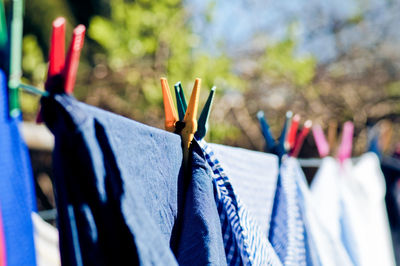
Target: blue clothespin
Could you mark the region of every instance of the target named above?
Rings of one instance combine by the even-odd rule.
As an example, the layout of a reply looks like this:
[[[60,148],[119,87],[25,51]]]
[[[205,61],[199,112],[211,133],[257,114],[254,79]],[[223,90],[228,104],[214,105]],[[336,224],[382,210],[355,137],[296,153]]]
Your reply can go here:
[[[261,127],[262,133],[265,139],[266,143],[266,150],[267,152],[271,152],[274,148],[276,146],[276,142],[270,130],[270,127],[267,122],[263,111],[259,111],[257,114],[257,117],[259,121]]]
[[[177,82],[174,86],[177,105],[178,114],[180,122],[181,120],[182,122],[187,108],[186,101],[185,97],[183,93],[183,89],[181,83],[182,82]]]
[[[195,134],[196,139],[200,140],[204,138],[207,132],[208,128],[208,121],[211,110],[211,108],[213,101],[215,93],[216,88],[214,85],[210,91],[210,93],[206,102],[204,106],[198,121],[198,128],[196,133]]]

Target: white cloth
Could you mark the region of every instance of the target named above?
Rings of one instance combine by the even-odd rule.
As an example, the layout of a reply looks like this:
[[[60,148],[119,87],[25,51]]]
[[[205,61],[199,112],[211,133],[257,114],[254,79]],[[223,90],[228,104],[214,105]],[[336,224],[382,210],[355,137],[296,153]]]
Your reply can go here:
[[[340,179],[341,197],[343,201],[343,205],[349,226],[353,234],[361,266],[370,266],[381,265],[390,266],[395,265],[394,255],[389,226],[384,198],[386,193],[384,177],[381,171],[379,160],[375,154],[371,153],[363,154],[357,163],[353,166],[350,160],[345,162],[342,169],[343,175]]]
[[[287,163],[289,169],[291,169],[293,177],[296,181],[298,188],[301,203],[300,205],[305,222],[305,226],[307,238],[309,244],[309,248],[314,265],[329,266],[351,266],[353,264],[348,254],[340,240],[336,238],[330,228],[331,224],[330,222],[326,222],[327,219],[323,217],[319,214],[315,199],[311,193],[306,180],[304,174],[298,161],[296,158],[287,158],[286,165]]]
[[[57,266],[61,265],[60,255],[59,248],[59,241],[58,230],[54,227],[46,222],[36,213],[32,213],[32,218],[34,230],[34,238],[36,253],[36,260],[38,266]]]
[[[269,228],[273,206],[278,176],[278,157],[272,154],[265,153],[247,150],[245,149],[215,144],[209,144],[213,150],[216,156],[223,166],[225,171],[229,177],[232,185],[236,193],[247,208],[248,211],[258,224],[264,235],[268,237]]]

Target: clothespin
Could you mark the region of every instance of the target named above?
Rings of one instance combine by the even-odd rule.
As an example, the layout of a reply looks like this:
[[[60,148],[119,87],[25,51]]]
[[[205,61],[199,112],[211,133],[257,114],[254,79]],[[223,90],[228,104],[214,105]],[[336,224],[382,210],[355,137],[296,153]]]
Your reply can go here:
[[[291,123],[292,118],[293,114],[291,111],[287,111],[286,113],[285,122],[281,135],[279,138],[279,145],[278,143],[279,154],[284,155],[287,151],[284,144],[287,138],[289,129],[290,129]]]
[[[194,135],[197,130],[197,118],[200,90],[201,83],[201,79],[197,78],[195,82],[186,112],[184,118],[185,127],[183,129],[181,134],[183,143],[184,159],[185,162],[188,162],[190,144],[194,137]]]
[[[22,69],[21,65],[22,61],[22,49],[23,27],[23,0],[13,0],[12,3],[11,35],[10,40],[10,50],[9,73],[9,79],[8,83],[9,91],[9,108],[10,116],[14,117],[18,117],[20,115],[19,100],[19,95],[18,90],[22,73]]]
[[[186,99],[184,93],[181,83],[182,82],[177,82],[174,86],[175,90],[175,94],[177,103],[177,106],[179,118],[180,121],[184,121],[183,120],[187,107]]]
[[[383,120],[380,126],[380,133],[381,131],[379,142],[380,143],[382,152],[386,152],[388,149],[390,145],[393,134],[393,127],[392,122],[388,120]]]
[[[198,128],[195,134],[196,140],[200,140],[204,138],[207,132],[208,128],[208,121],[215,93],[216,88],[217,87],[213,86],[210,91],[210,93],[206,102],[203,108],[198,121]],[[174,85],[177,104],[177,107],[179,116],[179,120],[182,121],[186,111],[187,107],[185,96],[181,85],[181,82],[179,82]]]
[[[311,120],[307,120],[304,124],[303,128],[296,139],[293,150],[292,149],[291,156],[293,157],[297,157],[303,145],[305,139],[308,135],[311,127],[312,126],[312,122]]]
[[[338,125],[337,121],[333,120],[331,120],[328,124],[328,134],[327,139],[328,137],[328,142],[330,149],[330,153],[333,155],[335,152],[335,148],[337,144],[337,133]]]
[[[188,161],[189,155],[189,150],[191,142],[197,129],[197,120],[198,104],[200,92],[201,79],[197,78],[195,82],[188,106],[183,119],[184,126],[180,133],[182,140],[184,162],[186,166]],[[161,82],[163,94],[164,107],[165,115],[165,127],[167,131],[173,132],[177,132],[176,126],[178,121],[178,116],[175,109],[172,99],[170,91],[167,80],[165,78],[161,78]]]
[[[8,40],[7,25],[6,21],[4,5],[4,1],[0,0],[0,52],[1,58],[0,56],[1,63],[1,67],[4,71],[5,69],[7,64],[5,63],[9,60],[5,57],[8,53]]]
[[[52,27],[51,46],[50,44],[49,61],[48,74],[45,86],[47,91],[58,89],[61,84],[64,93],[71,94],[73,93],[79,63],[80,53],[84,43],[84,37],[86,29],[84,25],[79,25],[74,29],[71,43],[66,58],[65,57],[65,18],[60,17],[53,21]],[[42,122],[40,111],[37,118],[37,122]],[[60,80],[63,83],[59,84]]]
[[[263,111],[259,111],[257,114],[257,117],[259,121],[261,128],[262,133],[265,139],[267,146],[267,151],[272,151],[276,145],[276,142],[270,130],[270,127],[266,119]]]
[[[300,120],[300,115],[296,114],[293,118],[289,129],[288,130],[287,139],[286,137],[284,145],[286,151],[290,151],[294,146],[296,139],[297,132]]]
[[[339,147],[338,156],[339,161],[342,163],[346,160],[350,158],[351,158],[352,149],[353,137],[354,129],[354,125],[352,122],[348,121],[344,123],[344,125],[342,135],[342,139],[341,143]]]
[[[330,148],[328,142],[325,137],[323,130],[320,125],[314,125],[312,129],[313,136],[318,150],[319,154],[321,158],[325,157],[329,154]]]
[[[213,86],[210,91],[210,93],[201,113],[198,122],[198,128],[195,134],[196,139],[200,140],[204,138],[207,132],[208,128],[208,121],[211,110],[211,108],[213,101],[215,93],[216,88],[217,87]]]
[[[164,109],[165,115],[165,129],[170,132],[175,132],[175,127],[176,123],[178,120],[178,116],[175,109],[172,99],[169,86],[166,78],[161,78],[161,84],[163,96]]]

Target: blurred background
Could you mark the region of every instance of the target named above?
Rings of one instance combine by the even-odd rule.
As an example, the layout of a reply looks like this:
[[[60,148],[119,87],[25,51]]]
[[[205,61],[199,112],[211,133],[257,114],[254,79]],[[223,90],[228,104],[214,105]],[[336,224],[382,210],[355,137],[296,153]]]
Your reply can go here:
[[[207,139],[212,142],[223,143],[262,151],[265,142],[261,134],[256,117],[257,110],[263,110],[275,136],[279,135],[283,125],[285,111],[290,110],[326,128],[329,121],[337,121],[340,125],[348,119],[355,122],[355,156],[365,151],[367,140],[367,127],[384,119],[392,121],[395,133],[388,152],[395,147],[395,140],[399,141],[400,105],[400,19],[400,0],[373,0],[325,1],[319,0],[299,1],[240,0],[232,1],[200,0],[185,1],[175,0],[85,0],[26,0],[23,51],[24,82],[43,88],[47,70],[47,59],[52,21],[59,16],[67,17],[67,46],[74,26],[81,23],[88,27],[74,94],[78,99],[156,127],[163,128],[163,107],[159,78],[166,75],[172,89],[174,82],[181,81],[188,97],[196,77],[202,78],[202,103],[213,85],[217,86],[217,96],[212,111]],[[27,94],[22,94],[24,120],[34,120],[39,104],[38,97]],[[311,136],[307,140],[305,149],[317,155]]]

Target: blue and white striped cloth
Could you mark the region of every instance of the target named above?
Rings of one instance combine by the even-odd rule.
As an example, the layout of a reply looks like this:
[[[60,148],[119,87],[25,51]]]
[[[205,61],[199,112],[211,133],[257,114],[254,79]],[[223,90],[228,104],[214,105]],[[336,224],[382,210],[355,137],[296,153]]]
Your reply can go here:
[[[207,161],[213,172],[214,182],[216,186],[217,196],[216,200],[221,222],[223,237],[228,265],[282,265],[282,264],[274,249],[255,221],[234,191],[229,179],[220,163],[209,145],[204,141],[199,142],[205,155]]]
[[[270,227],[269,239],[280,259],[284,265],[307,265],[306,239],[304,221],[300,209],[296,183],[292,169],[287,164],[285,158],[284,158],[281,165],[280,174],[278,181]]]
[[[236,192],[247,209],[249,213],[255,220],[262,231],[263,236],[268,237],[270,221],[273,207],[279,171],[279,160],[276,155],[262,152],[253,151],[241,148],[209,143],[220,164],[224,165],[224,170]]]

